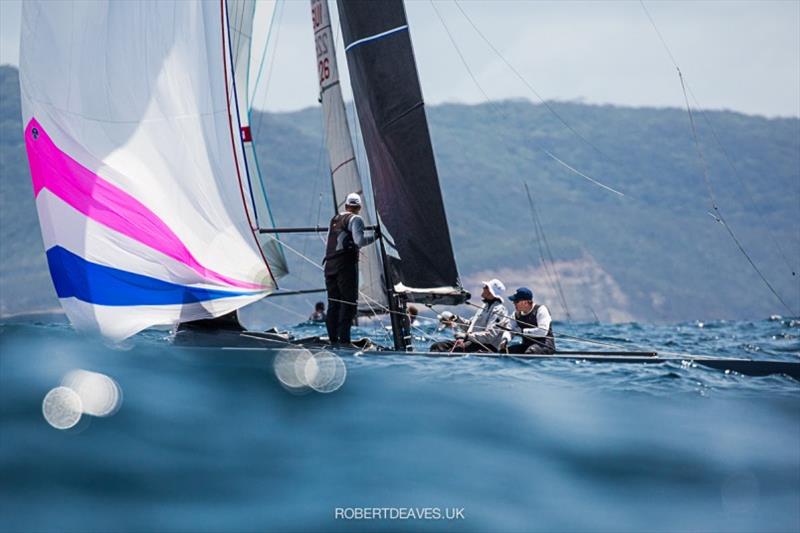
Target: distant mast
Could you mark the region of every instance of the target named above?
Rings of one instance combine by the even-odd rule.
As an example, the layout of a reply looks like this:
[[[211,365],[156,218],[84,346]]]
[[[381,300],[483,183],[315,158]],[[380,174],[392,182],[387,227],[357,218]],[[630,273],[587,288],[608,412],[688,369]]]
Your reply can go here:
[[[469,295],[462,289],[453,253],[424,107],[404,6],[401,0],[339,0],[338,5],[352,87],[369,164],[379,222],[385,247],[392,292],[409,301],[453,305],[463,303]]]
[[[337,212],[342,212],[347,194],[354,192],[361,194],[365,204],[369,205],[373,199],[364,196],[362,180],[359,174],[340,84],[335,49],[327,0],[311,0],[312,19],[317,58],[317,69],[323,115],[324,132],[329,159],[333,192]],[[360,282],[359,313],[384,312],[388,303],[379,246],[374,244],[361,250],[359,266]],[[371,225],[369,210],[365,207],[361,213],[366,225]]]

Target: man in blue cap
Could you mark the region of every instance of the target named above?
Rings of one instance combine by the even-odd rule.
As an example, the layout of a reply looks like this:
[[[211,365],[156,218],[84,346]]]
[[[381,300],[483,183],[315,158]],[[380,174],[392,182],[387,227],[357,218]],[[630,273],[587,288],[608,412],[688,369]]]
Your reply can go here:
[[[500,351],[505,351],[512,354],[542,354],[549,355],[555,353],[555,343],[551,324],[552,320],[549,311],[545,305],[535,303],[532,291],[525,287],[521,287],[508,299],[514,304],[515,310],[510,331],[507,331],[501,344]],[[509,345],[513,332],[521,338],[521,343]]]

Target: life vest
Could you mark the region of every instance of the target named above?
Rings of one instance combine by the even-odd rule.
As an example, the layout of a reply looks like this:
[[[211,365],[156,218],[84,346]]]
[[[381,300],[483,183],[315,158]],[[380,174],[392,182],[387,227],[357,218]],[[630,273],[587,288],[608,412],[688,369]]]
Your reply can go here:
[[[538,328],[537,313],[542,304],[536,304],[528,314],[519,316],[515,313],[514,318],[517,324],[522,330],[530,328]],[[552,328],[552,320],[545,337],[530,337],[523,335],[521,336],[523,345],[529,346],[535,343],[540,344],[544,343],[544,345],[549,347],[555,351],[555,343]]]
[[[354,215],[353,213],[341,213],[334,216],[330,222],[326,246],[325,261],[326,263],[335,258],[349,254],[357,258],[358,251],[349,228],[350,221]],[[340,240],[342,245],[341,249],[336,250],[339,246]]]

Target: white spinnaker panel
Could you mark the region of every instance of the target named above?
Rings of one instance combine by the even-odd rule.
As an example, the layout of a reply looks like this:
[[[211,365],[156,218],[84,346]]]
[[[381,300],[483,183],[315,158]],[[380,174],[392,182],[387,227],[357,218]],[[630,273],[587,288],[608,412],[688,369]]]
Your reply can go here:
[[[250,127],[250,116],[249,85],[251,80],[255,83],[256,70],[251,59],[254,48],[254,18],[257,11],[261,19],[258,26],[263,31],[267,30],[268,22],[264,19],[270,16],[272,10],[266,5],[257,7],[256,0],[227,0],[227,21],[230,28],[231,54],[233,61],[236,89],[236,99],[242,146],[244,153],[247,178],[248,205],[254,226],[262,228],[271,228],[275,227],[255,150],[254,141]],[[273,276],[277,279],[288,274],[288,268],[283,250],[275,234],[265,234],[258,237],[263,251],[270,265]],[[255,49],[257,54],[262,49]]]
[[[332,176],[333,190],[337,212],[343,211],[346,197],[350,192],[358,192],[366,204],[369,199],[365,197],[361,178],[358,171],[357,165],[340,84],[330,17],[327,0],[311,0],[312,20],[317,58],[317,70],[320,87],[325,137]],[[377,243],[362,249],[359,264],[359,312],[382,312],[388,307],[383,268]],[[364,208],[361,214],[366,225],[372,225],[368,209]]]
[[[232,136],[225,72],[231,69],[224,33],[223,5],[219,2],[129,2],[101,1],[51,2],[32,0],[23,3],[20,56],[20,80],[24,127],[36,124],[31,145],[47,137],[57,149],[56,157],[72,161],[107,190],[89,189],[87,198],[71,198],[61,185],[71,178],[64,174],[40,174],[41,191],[52,189],[85,216],[69,232],[86,235],[93,247],[108,246],[104,267],[181,287],[230,291],[231,297],[160,305],[106,304],[66,297],[61,300],[73,323],[84,329],[95,329],[112,338],[123,338],[149,326],[219,316],[266,295],[275,286],[247,217],[240,178],[245,183],[235,122]],[[167,265],[161,278],[150,278],[146,272],[137,272],[141,257],[125,247],[129,239],[112,237],[120,227],[107,224],[109,206],[122,201],[144,218],[168,228],[169,241],[161,248],[148,233],[149,227],[128,223],[125,235],[162,251],[179,244],[182,251],[169,260],[190,258],[191,276]],[[44,234],[57,235],[51,228],[60,224],[56,211],[48,211],[45,194],[37,202]],[[79,238],[56,244],[74,257],[87,258]],[[109,235],[91,234],[98,221]],[[113,189],[115,198],[107,198],[108,189]],[[94,202],[88,208],[79,202]],[[80,306],[80,314],[69,311]]]

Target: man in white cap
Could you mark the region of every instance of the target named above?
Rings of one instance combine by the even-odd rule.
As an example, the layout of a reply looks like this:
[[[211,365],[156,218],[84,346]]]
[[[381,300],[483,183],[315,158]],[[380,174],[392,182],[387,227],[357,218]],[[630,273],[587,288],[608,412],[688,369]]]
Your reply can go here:
[[[484,304],[476,313],[470,321],[466,333],[456,333],[456,339],[452,341],[444,341],[433,344],[429,350],[433,352],[497,352],[509,326],[509,320],[508,313],[503,303],[502,295],[505,290],[504,284],[498,278],[482,282],[482,290],[481,297]]]
[[[361,198],[358,193],[350,193],[346,198],[344,211],[336,215],[331,219],[328,232],[324,265],[325,282],[328,295],[328,311],[326,319],[326,326],[330,342],[334,344],[351,344],[350,330],[354,319],[357,313],[359,249],[375,242],[375,236],[365,237],[364,221],[359,215],[362,205]]]

